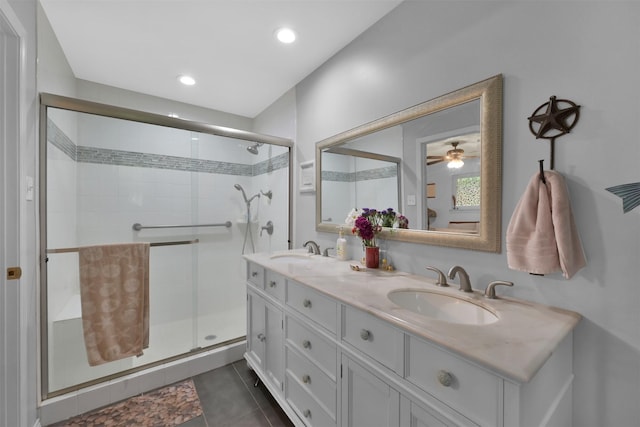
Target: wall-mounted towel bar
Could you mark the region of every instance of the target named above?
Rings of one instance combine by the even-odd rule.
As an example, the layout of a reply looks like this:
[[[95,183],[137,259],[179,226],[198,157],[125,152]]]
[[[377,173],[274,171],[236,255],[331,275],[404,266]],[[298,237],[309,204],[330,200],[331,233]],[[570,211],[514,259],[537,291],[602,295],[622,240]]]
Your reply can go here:
[[[143,229],[147,229],[170,228],[180,228],[203,227],[224,227],[228,228],[232,225],[231,221],[227,221],[223,223],[206,224],[184,225],[164,225],[148,226],[144,226],[139,223],[133,224],[132,229],[136,231],[139,231]]]
[[[182,245],[199,243],[199,239],[195,239],[191,240],[178,241],[160,242],[154,242],[150,243],[151,248],[152,247],[165,246]],[[50,254],[65,253],[78,252],[80,247],[71,247],[69,248],[47,249],[46,253]]]

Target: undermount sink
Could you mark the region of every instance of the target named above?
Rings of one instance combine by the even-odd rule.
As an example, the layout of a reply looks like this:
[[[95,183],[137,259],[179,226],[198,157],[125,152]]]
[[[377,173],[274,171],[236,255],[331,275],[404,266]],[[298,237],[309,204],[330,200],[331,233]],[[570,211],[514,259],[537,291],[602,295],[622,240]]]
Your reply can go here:
[[[313,261],[314,262],[326,262],[336,260],[332,257],[327,257],[306,252],[297,252],[283,251],[285,252],[275,253],[270,256],[270,259],[275,260],[282,260],[283,262],[287,262],[292,263]]]
[[[303,259],[310,259],[312,254],[305,252],[306,253],[294,252],[283,252],[281,253],[275,253],[270,256],[270,259],[286,258]]]
[[[493,323],[499,320],[497,316],[489,310],[472,302],[463,299],[424,290],[400,290],[390,292],[388,295],[389,300],[406,310],[428,317],[438,320],[452,323],[476,325],[484,325]]]

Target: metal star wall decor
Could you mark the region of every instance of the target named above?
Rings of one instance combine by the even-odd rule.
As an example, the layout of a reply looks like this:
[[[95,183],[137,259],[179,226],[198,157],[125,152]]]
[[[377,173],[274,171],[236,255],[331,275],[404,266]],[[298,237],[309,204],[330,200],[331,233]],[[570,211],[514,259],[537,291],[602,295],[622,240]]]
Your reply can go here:
[[[623,204],[623,212],[626,213],[630,211],[640,205],[640,182],[635,182],[637,183],[632,183],[619,185],[611,187],[604,189],[622,198]]]
[[[550,169],[554,170],[555,139],[570,132],[570,130],[578,123],[580,106],[569,100],[563,99],[557,99],[556,96],[551,96],[549,101],[539,106],[528,119],[530,131],[536,136],[536,139],[550,139]]]
[[[529,127],[532,133],[536,135],[536,139],[542,138],[547,139],[554,139],[567,133],[577,124],[579,117],[579,112],[580,106],[569,100],[562,99],[558,100],[555,96],[551,96],[548,102],[539,106],[529,118]],[[562,104],[568,104],[569,106],[562,108]],[[545,108],[544,114],[539,112]],[[534,128],[537,123],[538,129]]]

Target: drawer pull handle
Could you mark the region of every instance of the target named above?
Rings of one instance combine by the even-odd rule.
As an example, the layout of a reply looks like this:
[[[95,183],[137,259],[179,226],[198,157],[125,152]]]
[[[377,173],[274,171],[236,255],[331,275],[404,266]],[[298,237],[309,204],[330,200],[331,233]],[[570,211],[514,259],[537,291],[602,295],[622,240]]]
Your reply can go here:
[[[258,272],[257,271],[253,271],[251,274],[252,277],[254,277],[258,276]]]
[[[306,308],[310,308],[312,304],[310,300],[309,299],[305,299],[303,302],[303,306]]]
[[[270,281],[269,284],[269,286],[273,288],[274,287],[278,284],[277,283],[276,281]]]
[[[260,340],[258,341],[264,342],[266,340],[266,336],[262,333],[259,333],[257,336],[257,338]]]
[[[308,340],[304,340],[302,344],[303,346],[303,348],[308,349],[311,347],[311,342]]]
[[[311,411],[308,409],[306,409],[303,413],[304,417],[306,418],[310,418],[311,416]]]
[[[365,329],[362,329],[360,333],[360,337],[364,340],[366,341],[370,339],[371,337],[371,332]]]
[[[302,382],[306,384],[309,384],[311,381],[311,379],[309,375],[303,375],[302,378]]]
[[[442,370],[441,369],[438,373],[438,380],[442,386],[448,387],[452,385],[453,381],[453,377],[449,372]]]

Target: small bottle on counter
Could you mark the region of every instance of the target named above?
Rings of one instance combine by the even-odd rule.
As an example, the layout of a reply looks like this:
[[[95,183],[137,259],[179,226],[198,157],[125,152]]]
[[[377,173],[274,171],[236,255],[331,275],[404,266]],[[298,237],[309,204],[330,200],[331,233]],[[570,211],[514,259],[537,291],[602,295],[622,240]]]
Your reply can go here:
[[[337,259],[342,260],[348,260],[347,242],[343,234],[343,227],[339,227],[339,236],[336,243],[336,255]]]

